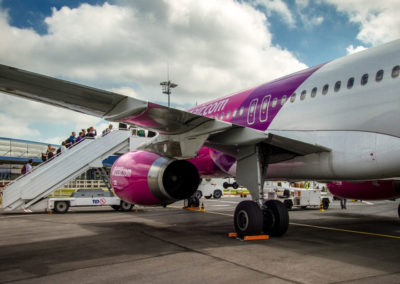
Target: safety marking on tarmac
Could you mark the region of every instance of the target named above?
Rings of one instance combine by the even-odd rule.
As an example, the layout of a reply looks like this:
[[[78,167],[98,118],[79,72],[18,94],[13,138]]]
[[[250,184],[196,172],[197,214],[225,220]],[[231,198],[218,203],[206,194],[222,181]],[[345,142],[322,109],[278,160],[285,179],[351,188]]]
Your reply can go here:
[[[351,233],[356,234],[366,235],[380,237],[391,238],[396,239],[400,239],[400,236],[382,234],[366,232],[352,230],[336,228],[331,227],[319,226],[305,224],[297,223],[290,222],[289,224],[291,225],[307,227],[321,229],[335,231]],[[224,213],[212,211],[205,211],[202,213],[207,213],[216,215],[220,215],[224,216],[233,217],[233,214]],[[168,206],[171,208],[181,209],[181,207]]]
[[[336,231],[352,233],[366,235],[382,237],[389,238],[400,239],[400,236],[389,235],[383,234],[374,233],[358,231],[345,229],[336,228],[320,226],[310,225],[306,224],[294,223],[289,223],[292,225],[307,227],[315,228],[320,229]]]

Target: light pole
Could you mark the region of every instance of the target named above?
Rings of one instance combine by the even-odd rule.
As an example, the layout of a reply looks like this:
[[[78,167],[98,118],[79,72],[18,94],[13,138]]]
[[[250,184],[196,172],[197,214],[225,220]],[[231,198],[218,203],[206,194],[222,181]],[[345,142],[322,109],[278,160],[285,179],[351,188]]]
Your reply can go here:
[[[177,84],[173,83],[169,80],[167,81],[161,82],[160,84],[162,87],[162,92],[168,96],[168,107],[170,107],[170,100],[171,88],[174,88],[178,86]]]

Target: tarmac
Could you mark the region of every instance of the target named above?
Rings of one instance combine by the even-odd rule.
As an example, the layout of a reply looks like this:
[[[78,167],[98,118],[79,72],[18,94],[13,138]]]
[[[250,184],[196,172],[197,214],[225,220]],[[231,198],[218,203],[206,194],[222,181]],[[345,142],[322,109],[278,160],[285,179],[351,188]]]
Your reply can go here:
[[[182,210],[183,201],[164,208],[150,207],[140,207],[137,212],[116,212],[109,207],[83,208],[72,208],[65,214],[33,213],[6,213],[0,209],[0,283],[231,283],[400,283],[400,219],[397,212],[398,201],[348,202],[348,210],[341,210],[337,200],[324,213],[318,209],[290,210],[290,228],[284,237],[265,240],[247,241],[228,237],[228,233],[233,231],[233,214],[236,204],[244,199],[237,197],[226,197],[219,200],[203,200],[206,212]]]

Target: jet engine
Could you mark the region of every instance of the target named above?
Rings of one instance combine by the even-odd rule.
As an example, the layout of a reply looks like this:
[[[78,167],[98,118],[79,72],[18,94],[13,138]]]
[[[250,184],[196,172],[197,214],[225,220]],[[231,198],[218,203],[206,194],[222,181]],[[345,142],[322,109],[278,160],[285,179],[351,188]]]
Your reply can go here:
[[[110,175],[111,184],[116,195],[123,200],[134,204],[145,205],[169,204],[179,200],[188,198],[194,194],[198,188],[200,177],[197,169],[193,164],[185,160],[177,160],[161,156],[157,154],[145,151],[133,151],[123,155],[116,161],[112,167]]]
[[[335,196],[348,199],[371,200],[390,199],[400,197],[400,181],[383,180],[379,181],[371,181],[355,183],[347,182],[333,182],[328,184],[328,188],[331,193]]]

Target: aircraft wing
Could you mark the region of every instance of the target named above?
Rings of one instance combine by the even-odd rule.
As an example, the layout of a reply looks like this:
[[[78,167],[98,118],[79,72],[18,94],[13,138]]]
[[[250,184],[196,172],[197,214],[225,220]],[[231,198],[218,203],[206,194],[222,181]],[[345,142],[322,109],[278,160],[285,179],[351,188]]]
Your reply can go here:
[[[138,125],[146,128],[150,128],[164,134],[176,134],[186,132],[212,119],[186,112],[147,102],[123,95],[107,91],[89,87],[50,77],[0,64],[0,90],[9,94],[33,100],[103,118],[110,121],[119,121]]]
[[[319,146],[310,144],[232,124],[180,110],[174,109],[111,92],[81,85],[4,65],[0,65],[0,90],[9,94],[92,115],[111,121],[123,122],[154,130],[160,133],[159,137],[144,148],[162,154],[175,157],[187,157],[194,156],[200,147],[205,144],[211,147],[234,155],[240,147],[261,143],[265,143],[296,155],[301,155],[330,150]]]

